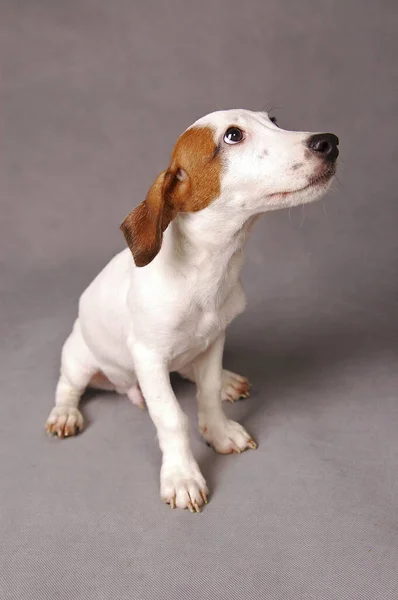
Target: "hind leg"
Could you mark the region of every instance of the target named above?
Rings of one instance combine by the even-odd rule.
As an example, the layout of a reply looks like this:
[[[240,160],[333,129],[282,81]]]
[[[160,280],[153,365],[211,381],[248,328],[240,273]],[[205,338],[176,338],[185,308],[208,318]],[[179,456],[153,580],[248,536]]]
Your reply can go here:
[[[122,395],[127,395],[132,404],[138,406],[143,409],[145,408],[145,402],[136,376],[133,371],[129,371],[113,366],[104,366],[100,375],[102,382],[101,389],[113,390]],[[97,387],[96,381],[100,378],[97,375],[94,381],[90,382],[90,386]]]
[[[251,385],[248,379],[225,369],[222,370],[222,379],[221,400],[223,401],[234,402],[240,399],[245,399],[249,397]],[[184,378],[195,383],[194,369],[192,365],[188,365],[179,371],[179,374]]]
[[[106,367],[94,375],[89,382],[88,387],[107,391],[114,391],[122,395],[127,395],[132,404],[138,406],[143,409],[145,409],[145,402],[138,382],[132,372],[126,372],[120,369]]]
[[[82,337],[79,320],[77,318],[72,332],[65,342],[62,352],[60,377],[57,385],[55,397],[55,405],[51,411],[45,425],[48,433],[62,438],[77,434],[83,428],[83,418],[78,408],[80,398],[93,377],[99,370],[94,357]]]

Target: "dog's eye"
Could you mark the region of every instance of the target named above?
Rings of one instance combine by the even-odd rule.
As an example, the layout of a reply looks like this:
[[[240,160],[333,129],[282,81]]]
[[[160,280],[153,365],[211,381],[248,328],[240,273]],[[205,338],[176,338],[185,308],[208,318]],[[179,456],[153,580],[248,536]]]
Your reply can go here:
[[[224,141],[228,144],[234,144],[238,143],[242,141],[244,137],[243,131],[240,129],[236,127],[229,127],[225,133],[224,137]]]
[[[273,124],[275,124],[278,128],[279,126],[277,120],[275,117],[269,117],[269,118]]]

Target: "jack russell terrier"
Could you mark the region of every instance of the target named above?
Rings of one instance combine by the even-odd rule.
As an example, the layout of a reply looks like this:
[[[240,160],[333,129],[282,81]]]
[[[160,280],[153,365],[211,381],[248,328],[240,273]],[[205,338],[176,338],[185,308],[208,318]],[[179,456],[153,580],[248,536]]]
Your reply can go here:
[[[128,248],[115,256],[81,295],[78,318],[63,348],[60,374],[54,406],[46,423],[47,432],[61,438],[74,435],[83,427],[83,418],[77,406],[86,387],[113,390],[126,395],[136,405],[146,404],[156,429],[163,456],[160,478],[160,497],[171,506],[198,512],[207,500],[208,488],[190,448],[188,423],[170,384],[170,372],[175,372],[196,383],[200,431],[207,442],[219,453],[226,454],[257,448],[251,436],[239,423],[227,418],[222,407],[222,400],[233,401],[249,395],[248,379],[222,369],[226,326],[245,309],[245,297],[239,277],[243,262],[243,246],[254,221],[264,212],[312,202],[325,193],[335,172],[339,140],[331,133],[294,132],[281,129],[268,113],[243,110],[226,110],[212,113],[198,120],[181,135],[174,148],[169,167],[157,176],[145,200],[126,217],[121,226]]]

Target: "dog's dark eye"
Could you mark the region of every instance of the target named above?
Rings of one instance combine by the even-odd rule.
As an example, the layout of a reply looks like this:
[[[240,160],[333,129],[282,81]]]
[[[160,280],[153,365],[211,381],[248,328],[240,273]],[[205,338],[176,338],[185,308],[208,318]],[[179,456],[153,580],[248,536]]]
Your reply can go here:
[[[234,144],[238,143],[242,141],[244,137],[243,131],[240,129],[236,127],[229,127],[225,133],[224,137],[224,141],[228,144]]]
[[[278,128],[279,126],[277,120],[275,117],[269,117],[269,118],[273,124],[275,124]]]

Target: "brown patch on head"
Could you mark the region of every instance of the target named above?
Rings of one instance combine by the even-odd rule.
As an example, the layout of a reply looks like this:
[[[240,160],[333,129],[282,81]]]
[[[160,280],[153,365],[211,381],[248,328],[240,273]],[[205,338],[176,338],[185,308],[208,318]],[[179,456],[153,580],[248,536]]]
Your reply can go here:
[[[204,208],[215,198],[220,194],[220,182],[221,160],[215,144],[213,130],[208,127],[193,127],[181,135],[174,148],[169,171],[174,172],[178,169],[182,169],[187,176],[175,190],[174,201],[176,209],[183,212],[195,212]]]
[[[160,250],[163,233],[173,218],[180,212],[195,212],[203,209],[211,203],[220,193],[220,183],[221,159],[217,150],[212,129],[208,127],[193,127],[185,132],[179,139],[174,148],[169,169],[159,174],[149,191],[145,201],[130,213],[122,223],[121,228],[127,243],[131,250],[137,266],[144,266],[150,263]]]

